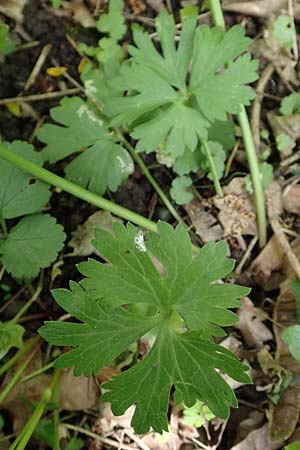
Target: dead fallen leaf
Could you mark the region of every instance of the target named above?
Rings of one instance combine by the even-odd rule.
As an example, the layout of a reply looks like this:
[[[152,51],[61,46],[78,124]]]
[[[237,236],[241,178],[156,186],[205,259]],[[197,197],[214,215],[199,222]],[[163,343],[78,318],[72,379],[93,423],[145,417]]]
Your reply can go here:
[[[193,201],[183,206],[189,217],[195,229],[196,234],[200,237],[203,243],[206,243],[210,241],[214,242],[222,239],[222,230],[221,226],[217,222],[217,220],[210,212],[206,211],[204,207],[198,200],[194,199]]]
[[[264,424],[261,428],[251,431],[244,440],[233,446],[230,450],[275,450],[281,447],[282,443],[276,443],[272,442],[269,435],[268,424]]]
[[[92,431],[100,435],[104,435],[112,432],[115,427],[126,428],[131,429],[130,423],[135,409],[135,405],[128,408],[124,414],[120,416],[116,416],[112,413],[110,403],[100,403],[100,416],[94,423]]]
[[[259,411],[252,411],[248,417],[240,422],[238,426],[237,435],[236,441],[241,441],[246,438],[249,433],[255,430],[256,430],[263,425],[265,418],[265,414]]]
[[[263,322],[266,318],[265,314],[258,308],[255,307],[250,299],[247,297],[241,300],[243,306],[238,309],[237,313],[239,317],[239,322],[233,326],[240,330],[248,346],[256,348],[261,348],[265,342],[272,339],[273,337],[272,333],[269,329]]]
[[[168,432],[163,432],[162,434],[151,432],[142,437],[141,441],[152,450],[179,450],[183,444],[183,440],[179,434],[179,421],[177,415],[171,414]],[[198,435],[197,430],[193,427],[188,427],[192,429],[192,433]],[[191,435],[190,430],[189,433]]]
[[[23,10],[27,2],[27,0],[1,0],[0,5],[0,13],[14,20],[19,23],[22,23],[24,18],[23,15]]]
[[[98,385],[93,377],[88,378],[84,376],[74,376],[72,367],[62,372],[60,379],[60,408],[65,410],[72,411],[79,411],[91,408],[97,404],[99,400],[100,394]]]
[[[51,379],[51,375],[43,374],[23,382],[21,380],[15,384],[15,385],[6,397],[3,403],[0,404],[0,408],[9,412],[12,419],[14,432],[19,433],[23,428],[25,423],[32,413],[32,408],[21,399],[24,398],[30,402],[37,403],[40,399],[44,391],[49,384]],[[23,373],[23,377],[41,368],[42,366],[42,352],[38,349],[26,368]],[[17,367],[24,362],[24,358],[29,356],[27,354],[22,358],[5,375],[1,388],[3,388],[11,379]]]
[[[139,14],[146,10],[146,4],[141,0],[126,0],[126,2],[132,10],[133,12],[133,14]]]
[[[283,264],[283,252],[276,239],[274,234],[262,250],[258,256],[254,259],[247,272],[254,277],[256,282],[261,285],[265,287],[267,283],[268,283],[272,273],[281,271]]]
[[[73,20],[80,25],[85,28],[95,28],[96,26],[96,22],[94,18],[88,8],[87,8],[82,0],[71,0],[71,2],[69,6],[68,4],[68,8],[70,8],[73,15]]]
[[[254,206],[250,194],[246,191],[243,177],[235,177],[224,189],[224,197],[222,198],[215,196],[214,199],[214,204],[220,211],[218,215],[219,220],[224,229],[223,234],[223,238],[230,238],[242,235],[257,235],[256,216]]]
[[[229,350],[239,357],[240,358],[242,358],[243,348],[241,341],[231,334],[229,334],[226,338],[221,341],[219,345]],[[222,377],[233,390],[237,389],[245,384],[232,379],[231,377],[224,373],[221,373]],[[246,360],[245,363],[247,364]]]
[[[299,184],[297,185],[290,185],[284,190],[283,197],[284,209],[289,212],[295,214],[300,214],[300,186]]]
[[[269,423],[271,439],[276,442],[288,439],[292,434],[296,428],[300,412],[300,362],[296,361],[290,354],[288,346],[282,341],[281,337],[282,326],[284,328],[296,324],[296,300],[294,291],[289,285],[289,283],[284,283],[281,293],[277,300],[274,311],[274,321],[280,325],[281,327],[274,325],[274,331],[277,345],[276,350],[276,359],[283,369],[293,374],[295,377],[294,381],[285,389],[281,396],[277,405],[271,404],[269,414]]]
[[[282,190],[280,184],[276,181],[272,181],[265,192],[265,196],[269,204],[271,205],[273,214],[277,217],[280,217],[283,212],[284,207],[283,206],[283,201]]]
[[[228,11],[235,12],[246,15],[251,15],[259,17],[264,17],[268,18],[273,13],[275,13],[287,5],[287,0],[251,0],[253,1],[243,0],[238,1],[236,0],[223,0],[222,2],[223,10]]]
[[[77,256],[88,256],[95,252],[99,257],[99,254],[91,242],[94,238],[94,229],[98,227],[98,228],[102,228],[107,231],[112,231],[112,224],[115,222],[121,222],[119,219],[113,216],[109,212],[103,211],[98,211],[91,215],[83,224],[78,226],[76,230],[72,234],[73,238],[69,241],[68,245],[72,247],[74,250],[73,254]]]

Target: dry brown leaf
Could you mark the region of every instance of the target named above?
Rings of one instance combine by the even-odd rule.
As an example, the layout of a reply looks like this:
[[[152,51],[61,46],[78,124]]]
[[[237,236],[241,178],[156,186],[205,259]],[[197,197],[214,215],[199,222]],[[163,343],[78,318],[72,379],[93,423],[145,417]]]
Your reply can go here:
[[[200,237],[203,243],[206,243],[210,241],[217,241],[222,239],[222,227],[218,224],[216,219],[210,212],[206,211],[204,207],[198,200],[194,199],[193,201],[188,204],[183,205],[183,206],[189,217],[195,229],[196,234]]]
[[[259,255],[254,259],[249,269],[248,268],[248,273],[255,277],[256,280],[260,285],[265,286],[273,272],[278,272],[282,269],[283,265],[283,253],[281,248],[278,244],[275,236],[271,236],[273,237],[268,241],[267,245],[263,248]]]
[[[139,14],[146,10],[146,4],[141,0],[126,0],[126,2],[132,10],[134,14]]]
[[[272,333],[269,329],[263,322],[266,318],[265,314],[258,308],[255,307],[250,299],[247,297],[241,300],[243,306],[238,309],[237,313],[239,317],[239,322],[233,326],[240,330],[248,346],[256,348],[262,348],[265,342],[272,339],[273,337]]]
[[[87,8],[82,0],[71,0],[70,6],[69,6],[72,12],[73,16],[73,20],[80,25],[85,28],[95,28],[96,26],[96,22],[94,18],[88,8]]]
[[[287,14],[288,6],[288,0],[238,0],[222,0],[223,11],[229,11],[234,12],[246,15],[251,15],[264,18],[269,18],[271,14]],[[300,20],[300,0],[294,0],[294,13],[295,19]]]
[[[251,0],[253,1],[243,0],[238,1],[236,0],[223,0],[222,2],[223,10],[235,12],[246,15],[251,15],[259,17],[264,17],[268,18],[273,13],[275,13],[287,5],[287,0]]]
[[[171,414],[169,427],[169,431],[162,434],[151,432],[142,437],[141,441],[152,450],[179,450],[183,444],[183,440],[180,438],[179,431],[179,423],[177,415]],[[188,428],[192,428],[192,432],[195,436],[195,432],[198,436],[198,434],[193,426]]]
[[[282,443],[276,443],[272,442],[269,435],[268,424],[264,424],[261,428],[251,431],[244,440],[233,446],[230,450],[275,450],[280,447]]]
[[[99,254],[91,242],[94,238],[94,229],[98,227],[98,228],[102,228],[107,231],[112,231],[112,224],[115,222],[121,222],[118,218],[113,217],[109,212],[103,211],[98,211],[90,216],[83,224],[78,226],[76,230],[72,234],[72,238],[68,244],[70,246],[75,249],[73,255],[80,256],[88,256],[95,252],[99,257]]]
[[[283,199],[284,209],[289,212],[295,214],[300,214],[300,186],[299,184],[297,185],[288,185],[283,194]]]
[[[23,10],[27,2],[27,0],[0,0],[0,13],[14,20],[19,23],[22,23],[24,18],[23,15]]]
[[[294,290],[290,287],[288,282],[283,285],[282,291],[276,303],[274,311],[274,321],[282,327],[274,326],[275,337],[277,346],[276,349],[276,359],[282,368],[296,376],[294,380],[283,392],[277,405],[271,405],[269,417],[270,435],[273,441],[278,442],[288,439],[292,434],[296,428],[300,412],[300,362],[296,361],[291,355],[288,347],[282,340],[280,336],[282,329],[296,324],[296,300]]]
[[[116,416],[112,413],[110,403],[100,403],[100,412],[101,416],[94,423],[92,431],[100,435],[104,435],[109,433],[113,431],[115,427],[122,428],[126,428],[131,429],[131,420],[134,413],[135,405],[128,408],[124,414],[120,416]]]
[[[88,378],[84,376],[74,376],[72,367],[62,372],[60,379],[60,408],[65,410],[72,411],[79,411],[91,408],[97,404],[99,400],[100,394],[98,385],[93,377]]]
[[[221,341],[219,345],[229,350],[239,357],[241,358],[242,356],[242,352],[243,350],[241,341],[231,334]],[[244,385],[246,383],[242,383],[232,379],[231,377],[224,373],[221,373],[222,377],[233,390],[234,390]],[[245,363],[247,364],[246,360]]]
[[[223,236],[225,238],[235,237],[241,235],[257,235],[256,216],[254,206],[250,194],[246,191],[244,183],[245,181],[243,177],[235,177],[224,189],[224,197],[222,198],[215,196],[214,199],[214,203],[219,210],[218,218],[224,229]]]

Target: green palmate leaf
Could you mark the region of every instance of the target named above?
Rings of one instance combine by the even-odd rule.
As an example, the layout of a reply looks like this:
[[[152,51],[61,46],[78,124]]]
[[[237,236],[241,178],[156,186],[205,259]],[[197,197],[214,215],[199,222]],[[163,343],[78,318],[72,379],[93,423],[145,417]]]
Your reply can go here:
[[[75,375],[97,373],[104,366],[110,363],[135,340],[149,332],[156,335],[155,343],[143,360],[104,385],[106,391],[102,401],[111,401],[114,414],[122,414],[131,404],[137,404],[132,423],[137,433],[144,433],[151,427],[160,432],[167,429],[167,412],[171,387],[175,386],[175,401],[190,407],[198,400],[204,401],[213,413],[222,417],[227,417],[230,405],[237,406],[234,394],[220,375],[218,370],[225,372],[233,378],[247,383],[249,379],[245,373],[248,369],[230,352],[214,343],[210,337],[225,335],[221,327],[235,323],[238,317],[227,309],[240,306],[238,299],[249,292],[248,288],[227,284],[215,284],[214,281],[226,276],[233,269],[233,261],[226,258],[227,246],[224,242],[204,246],[193,260],[190,238],[182,224],[175,229],[163,222],[158,222],[158,234],[149,233],[145,241],[142,233],[129,223],[127,227],[120,224],[113,224],[113,234],[99,229],[95,231],[95,247],[110,264],[90,260],[79,265],[79,270],[85,277],[80,284],[71,283],[71,291],[63,290],[54,291],[55,298],[59,305],[82,323],[47,322],[40,330],[40,334],[52,344],[75,347],[71,351],[60,356],[54,364],[58,367],[74,366]],[[165,275],[161,276],[151,261],[153,256],[163,265]],[[143,314],[133,313],[133,309],[143,311]]]
[[[1,23],[0,26],[0,56],[4,54],[8,54],[12,52],[13,51],[15,47],[15,43],[9,38],[9,27],[7,24]]]
[[[299,343],[300,341],[300,325],[295,325],[287,328],[282,332],[281,336],[283,340],[289,347],[290,351],[292,355],[296,360],[300,361],[300,347]]]
[[[133,171],[133,164],[128,152],[115,142],[115,138],[105,125],[103,119],[81,99],[77,97],[63,99],[60,106],[51,109],[51,115],[53,119],[63,126],[50,124],[44,125],[38,133],[39,139],[48,145],[42,152],[45,159],[53,163],[77,151],[84,149],[83,153],[70,163],[66,169],[67,178],[101,195],[105,192],[106,188],[115,191],[119,186]],[[90,91],[98,89],[89,83]]]
[[[291,27],[291,20],[289,16],[281,15],[280,14],[274,22],[273,25],[272,33],[275,38],[282,42],[284,46],[288,48],[292,48],[293,46],[294,35],[295,33],[293,29]]]
[[[7,219],[18,217],[22,215],[35,213],[41,211],[49,199],[51,194],[49,190],[49,185],[40,181],[8,162],[0,159],[0,217]],[[11,143],[4,143],[5,147],[11,151],[24,158],[41,166],[42,164],[42,159],[39,153],[35,152],[32,146],[25,142],[15,141]]]
[[[289,95],[285,97],[284,97],[281,103],[280,112],[285,116],[289,116],[295,113],[300,113],[300,93],[293,93]]]
[[[12,347],[22,348],[23,343],[22,339],[25,329],[21,325],[9,323],[9,322],[6,323],[0,322],[0,359],[2,359]]]
[[[189,191],[186,189],[192,185],[192,181],[190,177],[184,176],[183,176],[175,178],[172,182],[172,186],[170,190],[171,197],[172,197],[174,201],[178,204],[185,204],[190,202],[193,198],[193,194]]]
[[[106,14],[102,14],[97,22],[97,27],[99,31],[109,33],[110,37],[116,40],[120,40],[124,35],[126,31],[125,20],[122,14],[124,4],[122,0],[109,0],[109,12]]]
[[[11,228],[1,247],[3,263],[6,271],[12,274],[12,276],[18,279],[29,279],[37,276],[41,268],[48,267],[56,258],[58,252],[62,249],[65,236],[62,226],[57,224],[55,219],[48,215],[38,214],[24,217],[15,227]]]
[[[175,42],[175,25],[173,17],[162,11],[156,20],[156,29],[160,40],[162,55],[158,52],[148,34],[139,30],[134,31],[135,47],[129,46],[131,58],[127,64],[121,67],[120,74],[112,80],[112,84],[125,92],[127,96],[114,96],[104,109],[109,116],[114,116],[112,124],[132,126],[132,136],[139,141],[137,150],[153,151],[160,143],[165,142],[166,152],[175,158],[182,155],[186,150],[195,151],[199,140],[207,138],[209,121],[226,120],[227,113],[239,113],[241,104],[247,105],[254,96],[252,89],[244,85],[257,79],[257,62],[251,61],[249,53],[236,58],[247,49],[250,40],[244,36],[244,27],[236,26],[225,33],[219,28],[211,29],[205,25],[196,28],[196,17],[190,14],[183,22],[180,41],[177,48]],[[228,67],[224,65],[232,59]]]
[[[294,442],[290,444],[285,447],[284,446],[284,450],[300,450],[300,441],[296,442]]]

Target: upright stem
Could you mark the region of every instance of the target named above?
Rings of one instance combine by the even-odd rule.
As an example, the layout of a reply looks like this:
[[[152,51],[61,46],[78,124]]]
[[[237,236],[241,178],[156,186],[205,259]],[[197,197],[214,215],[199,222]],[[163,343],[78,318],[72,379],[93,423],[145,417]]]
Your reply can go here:
[[[255,199],[258,227],[259,241],[260,247],[264,247],[266,243],[266,230],[267,226],[266,221],[266,214],[264,196],[261,180],[259,166],[255,147],[252,133],[249,121],[245,108],[241,104],[241,111],[238,115],[239,122],[242,133],[245,148],[248,162],[254,194]]]
[[[223,193],[219,180],[214,162],[210,152],[209,147],[207,141],[203,140],[205,141],[202,141],[202,145],[206,154],[207,160],[209,164],[210,168],[210,171],[214,184],[217,194],[221,197],[223,197]]]
[[[179,223],[183,223],[182,219],[177,212],[168,198],[162,190],[158,184],[152,176],[149,170],[140,156],[138,155],[133,147],[122,135],[118,130],[118,135],[120,140],[130,153],[133,158],[141,169],[144,175],[152,186],[164,204],[171,214]]]
[[[258,160],[251,129],[248,117],[244,106],[241,104],[241,112],[237,115],[242,133],[243,139],[248,161],[249,167],[254,193],[256,208],[258,226],[259,240],[260,248],[266,245],[266,216],[264,196],[260,177],[260,173]],[[209,0],[214,23],[217,26],[221,27],[225,30],[226,28],[222,8],[219,0]]]

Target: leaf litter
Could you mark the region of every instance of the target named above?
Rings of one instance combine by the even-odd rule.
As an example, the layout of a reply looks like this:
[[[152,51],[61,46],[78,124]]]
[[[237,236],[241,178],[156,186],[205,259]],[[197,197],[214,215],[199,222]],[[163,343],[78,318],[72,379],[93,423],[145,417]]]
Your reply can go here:
[[[281,360],[287,358],[289,369],[295,365],[287,348],[277,336],[275,343],[268,318],[272,318],[272,301],[281,311],[283,315],[287,313],[285,302],[289,305],[289,295],[282,294],[277,301],[274,292],[286,277],[287,265],[283,250],[278,244],[275,237],[271,237],[266,247],[260,254],[256,247],[249,256],[245,271],[240,274],[238,279],[247,282],[251,278],[258,293],[258,299],[254,294],[251,301],[243,299],[244,306],[237,311],[242,319],[240,328],[229,328],[228,341],[220,344],[233,351],[249,365],[254,366],[258,363],[258,352],[265,351],[272,355],[273,363],[285,367]],[[97,387],[92,378],[88,379],[82,376],[76,378],[78,393],[75,398],[72,389],[76,385],[68,369],[62,376],[66,397],[63,404],[65,409],[76,411],[87,409],[100,416],[95,422],[93,430],[102,436],[109,432],[118,440],[125,436],[125,441],[137,449],[142,440],[150,449],[171,448],[179,448],[183,445],[196,445],[194,439],[200,439],[213,449],[213,443],[203,435],[203,429],[184,426],[182,420],[183,410],[173,405],[173,399],[170,400],[170,421],[172,429],[169,436],[159,437],[152,432],[148,433],[139,441],[134,441],[130,422],[133,412],[131,408],[125,418],[113,416],[107,408],[97,409]],[[224,201],[205,192],[203,197],[183,206],[201,242],[218,241],[223,235],[238,247],[240,242],[237,237],[242,236],[247,245],[251,236],[256,236],[255,215],[252,197],[245,189],[244,179],[234,178],[224,189],[225,196]],[[283,447],[283,439],[290,435],[296,422],[297,410],[292,408],[297,391],[288,391],[293,388],[293,384],[283,391],[282,399],[276,406],[268,406],[271,414],[270,424],[266,423],[265,408],[259,405],[260,410],[256,418],[252,417],[253,411],[250,407],[245,421],[253,419],[248,429],[241,419],[237,433],[242,439],[238,442],[222,442],[219,449],[244,450],[262,450]],[[271,106],[272,112],[268,111],[266,107],[262,109],[264,126],[269,126],[274,137],[285,133],[290,139],[288,147],[276,154],[277,150],[273,145],[273,155],[284,161],[288,157],[293,156],[298,144],[298,110],[288,117],[283,115],[277,102]],[[94,238],[93,227],[104,224],[111,231],[111,219],[101,212],[88,220],[82,228],[78,228],[69,244],[74,250],[76,257],[94,254],[99,258],[99,254],[91,242]],[[274,175],[287,183],[282,187],[284,212],[279,212],[280,223],[284,228],[290,219],[296,225],[296,219],[299,209],[297,180],[293,183],[289,183],[285,172],[281,171]],[[265,61],[276,61],[286,83],[293,83],[297,80],[289,52],[282,52],[269,40],[258,52]],[[268,2],[262,1],[223,2],[227,11],[234,10],[238,13],[266,17],[273,11],[282,13],[282,3],[286,6],[287,2]],[[50,379],[38,376],[31,381],[39,394]],[[101,375],[107,370],[108,377],[116,373],[114,366],[108,366]],[[260,296],[266,297],[268,291],[271,303],[259,303]],[[18,408],[24,408],[24,404],[14,400],[16,406],[15,415]],[[270,441],[269,428],[276,439],[275,443]],[[244,383],[238,383],[234,388],[243,389]],[[284,91],[281,79],[279,88],[281,95]],[[293,167],[293,174],[300,168],[296,163]],[[285,418],[287,426],[282,427],[281,418]],[[273,319],[281,323],[281,319],[274,314]],[[162,276],[166,275],[164,268],[160,268]],[[274,94],[268,85],[267,93]],[[296,20],[298,12],[296,3],[295,8]],[[24,390],[24,397],[31,398]],[[237,390],[238,399],[242,391]],[[80,178],[80,174],[74,172],[76,177]],[[139,357],[133,351],[133,358]],[[259,384],[254,375],[254,383]],[[211,432],[213,427],[211,422],[209,426]],[[87,5],[96,3],[86,1]],[[102,422],[96,426],[98,419]],[[104,189],[100,185],[99,192]],[[230,252],[234,253],[233,245]],[[212,438],[217,434],[213,431]]]

